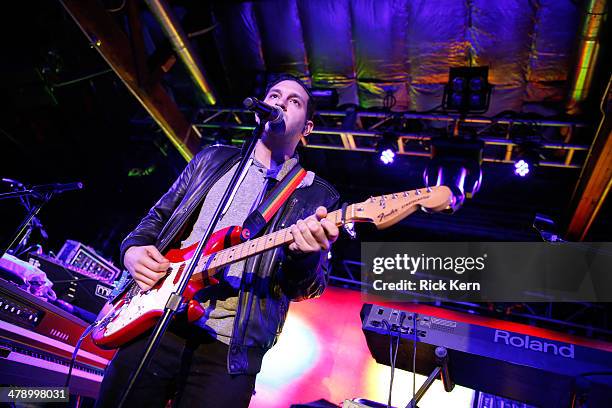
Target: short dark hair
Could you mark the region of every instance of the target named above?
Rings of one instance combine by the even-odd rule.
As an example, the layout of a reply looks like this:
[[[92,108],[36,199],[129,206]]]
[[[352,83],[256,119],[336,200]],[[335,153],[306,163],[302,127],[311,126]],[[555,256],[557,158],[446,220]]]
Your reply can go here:
[[[290,74],[280,74],[272,77],[268,83],[264,95],[264,99],[272,87],[281,82],[286,81],[292,81],[297,83],[304,89],[308,96],[308,99],[306,107],[306,120],[313,120],[316,108],[314,99],[312,94],[307,86],[297,77]]]

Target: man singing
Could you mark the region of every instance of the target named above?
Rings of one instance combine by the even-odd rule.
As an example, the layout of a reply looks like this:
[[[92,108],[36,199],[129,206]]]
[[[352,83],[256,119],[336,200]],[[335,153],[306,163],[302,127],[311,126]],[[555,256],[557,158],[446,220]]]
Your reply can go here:
[[[206,313],[193,324],[188,324],[180,314],[164,336],[148,368],[144,371],[129,397],[127,406],[165,407],[170,399],[176,407],[247,407],[253,393],[256,375],[260,369],[263,356],[275,343],[284,323],[290,302],[320,296],[327,284],[329,246],[338,238],[338,227],[326,219],[327,211],[337,208],[339,196],[333,187],[310,171],[265,227],[263,234],[289,226],[294,240],[290,245],[268,251],[231,265],[222,272],[219,283],[200,292],[196,297]],[[180,176],[122,243],[121,258],[126,268],[142,290],[150,289],[164,275],[170,264],[161,253],[173,247],[187,247],[200,240],[240,160],[240,149],[224,146],[213,146],[202,151],[190,162]],[[313,130],[314,104],[310,93],[303,83],[295,77],[281,76],[267,86],[265,102],[280,107],[284,113],[284,122],[267,127],[250,160],[248,169],[240,180],[237,193],[223,211],[215,230],[234,225],[242,225],[249,214],[258,207],[264,196],[297,165],[296,147],[302,137],[307,137]],[[132,372],[137,365],[146,345],[146,335],[120,348],[107,369],[97,403],[98,407],[115,407]]]

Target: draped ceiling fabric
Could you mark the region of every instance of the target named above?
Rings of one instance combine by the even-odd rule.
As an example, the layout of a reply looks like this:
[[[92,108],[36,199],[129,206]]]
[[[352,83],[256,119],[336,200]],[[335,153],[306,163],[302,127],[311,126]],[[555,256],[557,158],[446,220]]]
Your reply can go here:
[[[288,72],[301,77],[313,86],[338,88],[341,104],[358,104],[363,108],[383,107],[383,98],[391,92],[396,99],[393,111],[425,111],[440,105],[449,67],[489,65],[489,81],[495,86],[489,116],[506,110],[521,111],[530,110],[532,106],[555,102],[559,108],[566,97],[580,15],[577,5],[571,0],[264,0],[237,2],[216,2],[212,15],[218,25],[215,36],[228,81],[234,89],[253,89],[255,77],[266,72]]]

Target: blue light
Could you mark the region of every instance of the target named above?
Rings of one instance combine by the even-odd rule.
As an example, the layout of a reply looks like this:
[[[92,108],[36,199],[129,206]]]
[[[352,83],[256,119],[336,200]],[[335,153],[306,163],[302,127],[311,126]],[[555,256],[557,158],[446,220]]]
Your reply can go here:
[[[451,103],[453,107],[459,107],[463,105],[463,103],[464,97],[462,93],[452,93],[451,96]]]
[[[469,82],[469,87],[471,91],[481,91],[484,87],[484,79],[480,77],[474,77],[476,78],[471,78]]]
[[[380,156],[380,160],[386,165],[393,163],[395,155],[395,153],[390,149],[386,149],[381,152]]]
[[[461,77],[455,77],[452,81],[452,87],[453,91],[460,92],[464,91],[465,87],[465,78]]]
[[[470,106],[474,108],[477,108],[484,105],[484,95],[479,93],[471,93],[469,97],[470,101]]]
[[[520,176],[520,177],[524,177],[529,173],[530,169],[529,163],[522,159],[518,161],[517,161],[514,166],[515,166],[514,174]]]

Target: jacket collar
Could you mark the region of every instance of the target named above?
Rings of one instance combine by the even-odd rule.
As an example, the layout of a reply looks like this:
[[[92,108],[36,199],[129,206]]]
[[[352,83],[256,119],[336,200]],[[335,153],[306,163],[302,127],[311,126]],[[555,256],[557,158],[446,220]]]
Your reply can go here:
[[[279,181],[289,173],[293,167],[299,163],[299,156],[297,152],[293,156],[282,164],[278,166],[268,169],[267,170],[266,178],[270,178]],[[297,188],[309,187],[314,182],[315,173],[308,170],[305,177],[302,181]],[[255,158],[253,153],[251,156],[253,160],[253,165],[257,166],[261,168],[267,168]]]

